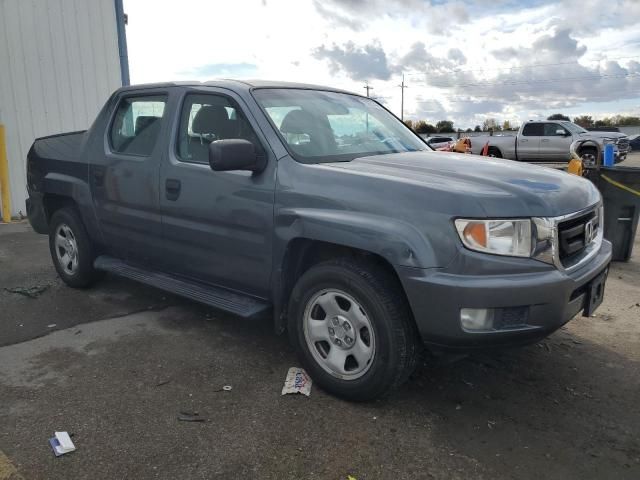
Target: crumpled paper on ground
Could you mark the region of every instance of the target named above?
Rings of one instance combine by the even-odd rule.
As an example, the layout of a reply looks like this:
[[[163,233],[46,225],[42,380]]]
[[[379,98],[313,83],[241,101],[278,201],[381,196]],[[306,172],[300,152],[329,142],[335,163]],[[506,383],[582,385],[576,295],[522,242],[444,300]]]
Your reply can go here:
[[[300,393],[306,396],[309,396],[311,391],[312,381],[306,372],[301,368],[295,367],[291,367],[288,371],[282,391],[282,395],[296,393]]]

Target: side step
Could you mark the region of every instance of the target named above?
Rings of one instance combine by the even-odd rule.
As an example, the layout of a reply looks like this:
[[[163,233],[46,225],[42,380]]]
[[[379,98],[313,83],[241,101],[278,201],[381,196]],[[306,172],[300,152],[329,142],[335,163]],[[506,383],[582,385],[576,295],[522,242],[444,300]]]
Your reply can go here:
[[[257,316],[268,312],[272,307],[270,303],[256,298],[219,287],[207,285],[178,278],[167,274],[132,266],[118,259],[104,255],[97,257],[93,264],[96,269],[105,271],[170,292],[245,318]]]

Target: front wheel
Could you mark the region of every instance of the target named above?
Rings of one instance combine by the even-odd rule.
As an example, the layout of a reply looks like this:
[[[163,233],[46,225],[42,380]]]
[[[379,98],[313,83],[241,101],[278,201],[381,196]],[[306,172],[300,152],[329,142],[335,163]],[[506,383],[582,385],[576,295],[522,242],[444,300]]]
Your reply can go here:
[[[586,166],[595,166],[597,159],[597,149],[593,148],[585,148],[580,151],[580,157],[583,161]]]
[[[415,368],[419,351],[417,333],[405,298],[396,278],[384,269],[373,264],[346,259],[339,259],[316,265],[302,275],[292,293],[289,306],[289,329],[291,340],[297,350],[304,367],[316,383],[328,392],[350,400],[361,401],[370,400],[390,392],[406,380]]]

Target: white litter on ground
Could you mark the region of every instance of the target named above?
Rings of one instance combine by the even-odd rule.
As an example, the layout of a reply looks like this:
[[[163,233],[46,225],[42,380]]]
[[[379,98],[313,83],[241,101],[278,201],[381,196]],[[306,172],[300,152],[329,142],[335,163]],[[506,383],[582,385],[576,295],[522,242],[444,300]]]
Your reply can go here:
[[[291,367],[288,371],[282,391],[282,395],[300,393],[309,397],[312,384],[312,380],[302,368],[295,367]]]
[[[53,436],[49,441],[55,455],[60,456],[71,452],[76,450],[76,448],[67,432],[55,432]]]

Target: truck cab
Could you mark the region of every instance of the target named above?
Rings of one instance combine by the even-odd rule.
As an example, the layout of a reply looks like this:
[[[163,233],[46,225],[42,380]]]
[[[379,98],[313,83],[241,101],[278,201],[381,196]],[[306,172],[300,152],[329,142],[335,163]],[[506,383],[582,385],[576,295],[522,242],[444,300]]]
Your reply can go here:
[[[472,153],[479,153],[485,145],[489,144],[488,152],[491,156],[529,162],[567,162],[570,158],[570,148],[572,143],[578,140],[590,140],[599,145],[601,152],[606,143],[614,144],[614,155],[616,163],[623,161],[630,150],[628,137],[622,133],[614,132],[597,132],[589,131],[569,121],[557,120],[545,120],[543,121],[530,121],[523,123],[516,135],[503,135],[474,137],[472,144]],[[598,150],[594,145],[585,144],[577,154],[589,161],[594,161]]]

